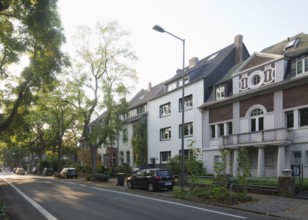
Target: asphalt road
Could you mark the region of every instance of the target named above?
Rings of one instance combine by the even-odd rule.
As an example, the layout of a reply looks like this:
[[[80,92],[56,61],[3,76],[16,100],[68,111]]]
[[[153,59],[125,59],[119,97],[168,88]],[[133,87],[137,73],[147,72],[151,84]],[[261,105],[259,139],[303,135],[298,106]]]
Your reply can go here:
[[[125,189],[119,190],[93,186],[70,180],[56,179],[52,177],[28,176],[7,175],[0,185],[0,199],[4,196],[9,204],[8,208],[14,220],[33,219],[72,219],[76,220],[83,219],[89,219],[94,220],[98,219],[135,220],[155,220],[159,219],[178,220],[183,220],[192,219],[196,220],[213,219],[217,220],[228,219],[275,219],[272,217],[211,205],[179,200],[153,193],[148,193],[142,190],[131,190]]]

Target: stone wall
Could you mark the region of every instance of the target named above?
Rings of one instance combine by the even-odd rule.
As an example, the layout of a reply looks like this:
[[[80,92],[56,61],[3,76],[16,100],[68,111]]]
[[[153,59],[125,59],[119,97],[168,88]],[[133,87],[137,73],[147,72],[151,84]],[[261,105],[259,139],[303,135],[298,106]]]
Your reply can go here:
[[[291,176],[292,177],[286,176],[280,176],[278,179],[278,195],[283,196],[291,197],[292,196],[295,194],[295,177]]]

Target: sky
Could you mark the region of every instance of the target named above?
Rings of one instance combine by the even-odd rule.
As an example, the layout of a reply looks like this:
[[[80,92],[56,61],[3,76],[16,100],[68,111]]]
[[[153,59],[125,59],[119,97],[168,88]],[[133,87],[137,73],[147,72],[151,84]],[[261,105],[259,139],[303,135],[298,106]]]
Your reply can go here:
[[[174,76],[177,69],[182,68],[183,62],[183,45],[181,41],[165,33],[161,33],[153,30],[153,26],[157,24],[178,37],[185,40],[185,66],[189,64],[189,59],[196,57],[201,59],[233,43],[235,36],[241,34],[249,53],[259,52],[263,49],[302,32],[308,34],[308,15],[307,11],[308,1],[302,0],[183,0],[58,0],[58,6],[67,42],[66,48],[73,48],[71,38],[78,26],[93,26],[99,21],[105,23],[117,21],[122,29],[129,32],[129,40],[131,48],[139,59],[135,64],[138,80],[135,93],[142,89],[147,89],[150,81],[153,86]]]

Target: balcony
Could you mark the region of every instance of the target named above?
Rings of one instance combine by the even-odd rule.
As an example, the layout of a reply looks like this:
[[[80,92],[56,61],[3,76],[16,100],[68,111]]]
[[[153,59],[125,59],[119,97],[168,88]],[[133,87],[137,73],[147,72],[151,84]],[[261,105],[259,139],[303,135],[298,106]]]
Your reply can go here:
[[[291,143],[292,134],[291,130],[284,128],[279,128],[281,129],[264,130],[262,131],[252,132],[237,134],[228,135],[220,137],[218,141],[219,147],[220,148],[229,148],[243,146],[252,146],[273,145],[287,145]]]

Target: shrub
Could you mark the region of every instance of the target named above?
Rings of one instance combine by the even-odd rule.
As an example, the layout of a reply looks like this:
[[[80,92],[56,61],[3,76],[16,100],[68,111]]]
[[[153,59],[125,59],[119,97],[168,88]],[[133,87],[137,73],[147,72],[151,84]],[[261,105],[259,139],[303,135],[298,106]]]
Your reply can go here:
[[[96,174],[94,175],[87,175],[86,178],[87,181],[100,181],[107,182],[109,179],[109,175],[107,174]]]

